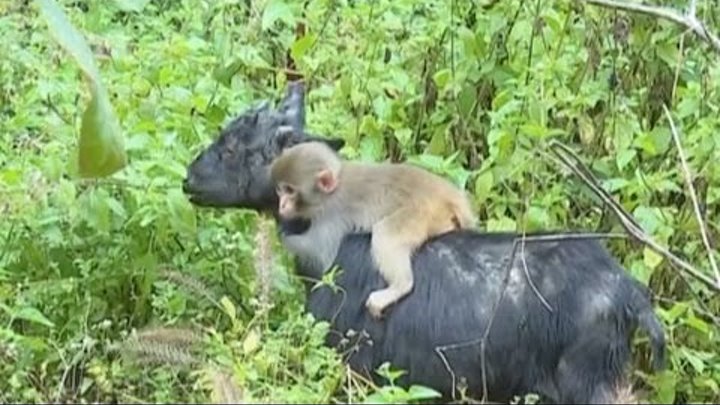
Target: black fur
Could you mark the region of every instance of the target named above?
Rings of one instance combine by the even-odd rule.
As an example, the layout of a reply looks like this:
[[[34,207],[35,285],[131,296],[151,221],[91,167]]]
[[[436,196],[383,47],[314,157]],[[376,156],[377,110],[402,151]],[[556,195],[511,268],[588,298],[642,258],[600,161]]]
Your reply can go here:
[[[551,308],[552,313],[530,288],[520,256],[520,246],[518,242],[512,265],[508,268],[515,238],[510,234],[463,231],[440,236],[420,248],[412,259],[416,284],[413,293],[392,307],[382,322],[374,322],[363,306],[370,292],[385,285],[368,257],[369,234],[347,236],[335,261],[343,270],[336,281],[344,290],[338,291],[327,285],[309,291],[307,307],[315,316],[332,322],[336,332],[365,330],[373,342],[372,346],[350,339],[343,351],[348,351],[348,360],[355,369],[370,371],[386,360],[408,371],[401,381],[430,385],[446,393],[452,392],[453,379],[437,350],[446,345],[445,355],[456,381],[465,378],[470,393],[482,396],[481,342],[488,326],[492,322],[486,342],[486,379],[491,401],[506,401],[513,395],[533,391],[559,403],[609,403],[617,383],[623,381],[630,354],[630,338],[638,324],[650,331],[654,363],[659,368],[663,363],[665,342],[661,327],[654,315],[644,286],[628,276],[597,240],[527,241],[525,247],[525,259],[530,277]],[[329,343],[335,346],[346,339],[341,334],[329,336]],[[300,272],[309,277],[317,276],[315,270],[300,268]],[[493,320],[493,309],[497,304],[497,311]]]
[[[370,257],[370,234],[355,234],[345,237],[335,262],[342,268],[337,281],[340,291],[308,284],[306,308],[318,318],[331,321],[334,333],[328,336],[328,343],[342,349],[353,368],[371,374],[385,360],[407,371],[400,383],[426,384],[451,397],[454,383],[466,382],[470,394],[479,399],[483,394],[481,339],[491,323],[485,346],[486,381],[490,400],[507,400],[510,396],[535,392],[556,403],[607,403],[612,401],[614,389],[623,382],[630,357],[630,339],[638,326],[650,333],[654,364],[658,369],[664,365],[665,338],[644,286],[627,275],[597,240],[582,239],[525,243],[525,261],[532,280],[552,309],[548,309],[529,286],[518,245],[513,255],[513,234],[458,231],[428,240],[413,257],[414,291],[390,309],[383,321],[373,321],[363,306],[370,291],[385,286]],[[183,189],[198,206],[241,207],[274,212],[276,202],[272,186],[263,174],[272,158],[288,145],[312,139],[304,133],[304,114],[301,90],[292,86],[278,111],[257,108],[234,121],[213,144],[190,165]],[[282,234],[304,233],[309,223],[299,221],[279,223]],[[318,280],[322,275],[318,269],[298,266],[298,273]],[[289,137],[276,129],[291,122],[295,131]],[[444,355],[453,377],[437,351],[447,345]],[[217,155],[231,144],[233,153]],[[342,141],[325,139],[337,149]],[[366,332],[373,344],[368,344],[362,332]],[[357,333],[347,336],[348,329]]]

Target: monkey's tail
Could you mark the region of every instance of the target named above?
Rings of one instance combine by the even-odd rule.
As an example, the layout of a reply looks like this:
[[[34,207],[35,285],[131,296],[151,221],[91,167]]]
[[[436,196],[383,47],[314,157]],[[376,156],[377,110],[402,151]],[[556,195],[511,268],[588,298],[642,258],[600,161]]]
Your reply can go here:
[[[666,344],[664,332],[662,326],[653,310],[652,306],[641,308],[637,319],[640,327],[648,333],[649,337],[652,355],[652,368],[656,371],[662,370],[665,366],[665,352]]]

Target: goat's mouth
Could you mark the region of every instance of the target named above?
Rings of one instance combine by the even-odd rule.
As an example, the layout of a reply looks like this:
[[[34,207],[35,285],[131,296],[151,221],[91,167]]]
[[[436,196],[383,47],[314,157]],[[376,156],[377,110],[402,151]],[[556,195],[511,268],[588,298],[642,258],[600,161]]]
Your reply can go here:
[[[186,177],[182,182],[181,188],[183,193],[185,194],[191,204],[201,207],[228,207],[233,205],[227,203],[225,198],[218,198],[218,193],[214,193],[196,186]]]

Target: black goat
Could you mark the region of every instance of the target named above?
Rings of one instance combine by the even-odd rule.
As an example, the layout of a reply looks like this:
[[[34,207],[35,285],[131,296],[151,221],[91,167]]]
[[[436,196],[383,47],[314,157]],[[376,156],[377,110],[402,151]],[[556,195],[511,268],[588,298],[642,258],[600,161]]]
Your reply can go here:
[[[435,388],[448,397],[455,396],[461,381],[472,396],[498,401],[533,392],[554,403],[612,403],[618,401],[618,393],[627,389],[626,368],[630,361],[632,335],[639,325],[649,333],[655,370],[664,366],[665,340],[663,330],[653,311],[646,287],[627,275],[596,239],[580,238],[561,240],[530,235],[522,250],[517,235],[505,233],[482,233],[478,231],[458,231],[434,238],[422,246],[413,257],[415,287],[412,293],[395,305],[384,320],[375,322],[363,307],[369,292],[384,285],[371,259],[369,233],[347,235],[335,260],[342,270],[336,281],[339,291],[326,287],[307,290],[307,307],[316,318],[330,321],[334,330],[327,342],[347,352],[347,360],[355,370],[371,374],[385,360],[406,371],[400,384],[422,384]],[[218,139],[191,163],[182,188],[196,206],[241,207],[275,213],[277,200],[267,175],[267,165],[285,147],[312,139],[325,141],[338,150],[344,142],[307,135],[304,130],[304,89],[300,83],[292,83],[278,111],[269,108],[267,102],[240,115],[223,130]],[[311,223],[280,223],[281,235],[302,234]],[[299,264],[296,271],[309,278],[320,279],[319,270]]]

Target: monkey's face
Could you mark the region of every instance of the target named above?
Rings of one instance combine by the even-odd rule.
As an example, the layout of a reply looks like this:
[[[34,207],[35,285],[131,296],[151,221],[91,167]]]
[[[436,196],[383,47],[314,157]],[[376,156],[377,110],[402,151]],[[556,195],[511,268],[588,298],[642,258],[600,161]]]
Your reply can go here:
[[[298,190],[295,186],[285,182],[279,182],[276,188],[276,191],[279,199],[278,212],[279,216],[284,219],[293,219],[300,216],[299,208],[300,198],[300,194]]]

